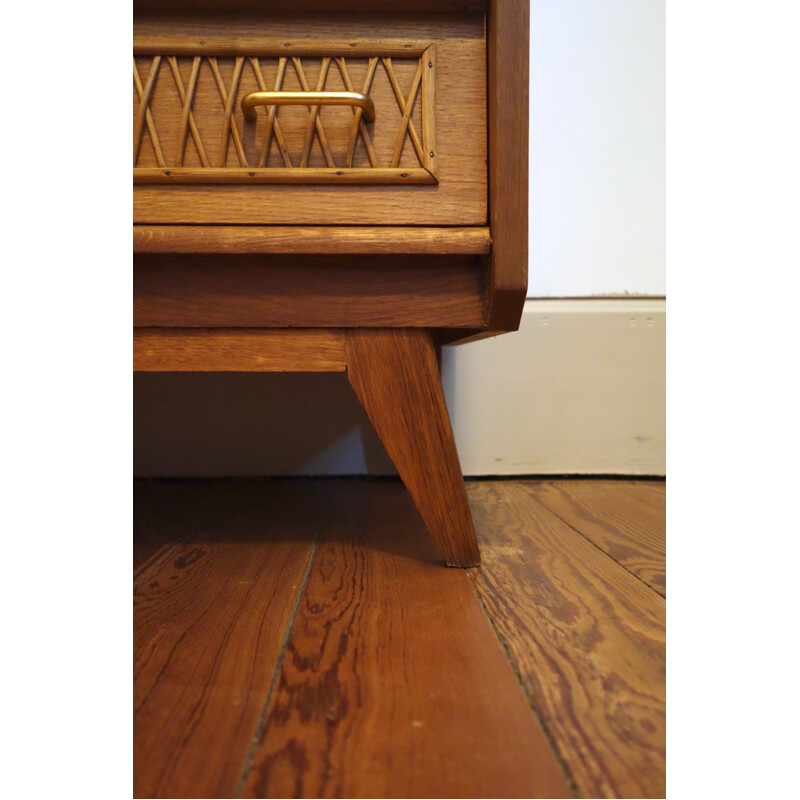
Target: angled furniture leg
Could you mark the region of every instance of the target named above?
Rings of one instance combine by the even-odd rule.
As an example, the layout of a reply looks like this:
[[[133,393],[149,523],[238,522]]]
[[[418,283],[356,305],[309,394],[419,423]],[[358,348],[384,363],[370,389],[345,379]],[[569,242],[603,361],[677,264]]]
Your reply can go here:
[[[431,335],[426,329],[348,329],[346,341],[346,364],[348,379],[448,565],[463,567],[477,566],[481,560],[454,439],[446,406]]]

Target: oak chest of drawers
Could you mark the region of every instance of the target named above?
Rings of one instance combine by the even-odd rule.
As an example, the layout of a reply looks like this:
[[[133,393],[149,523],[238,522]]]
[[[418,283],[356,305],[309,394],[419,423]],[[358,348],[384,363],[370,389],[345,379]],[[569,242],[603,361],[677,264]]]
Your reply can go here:
[[[133,113],[134,247],[134,368],[138,370],[344,371],[449,565],[477,565],[479,554],[436,363],[436,344],[514,330],[518,325],[527,285],[527,150],[528,0],[346,2],[247,0],[224,3],[165,0],[134,3]]]

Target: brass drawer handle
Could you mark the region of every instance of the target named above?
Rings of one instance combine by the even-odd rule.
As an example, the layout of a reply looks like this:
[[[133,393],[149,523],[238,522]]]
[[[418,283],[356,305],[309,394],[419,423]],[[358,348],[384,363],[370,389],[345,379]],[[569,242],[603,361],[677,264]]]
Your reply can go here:
[[[281,91],[277,92],[260,91],[249,93],[242,98],[241,107],[246,121],[251,122],[256,121],[256,114],[255,107],[265,105],[345,105],[359,108],[363,110],[366,121],[371,123],[375,118],[375,110],[373,100],[364,94],[353,92],[291,92]]]

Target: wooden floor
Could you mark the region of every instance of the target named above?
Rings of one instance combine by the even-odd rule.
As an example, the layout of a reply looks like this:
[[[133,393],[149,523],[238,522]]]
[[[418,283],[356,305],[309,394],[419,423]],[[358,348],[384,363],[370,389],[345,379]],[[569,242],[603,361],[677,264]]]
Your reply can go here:
[[[466,484],[484,559],[478,570],[440,567],[440,558],[402,484],[390,481],[335,480],[315,481],[141,481],[135,483],[134,598],[134,797],[172,798],[665,797],[665,483],[608,480],[480,481]]]

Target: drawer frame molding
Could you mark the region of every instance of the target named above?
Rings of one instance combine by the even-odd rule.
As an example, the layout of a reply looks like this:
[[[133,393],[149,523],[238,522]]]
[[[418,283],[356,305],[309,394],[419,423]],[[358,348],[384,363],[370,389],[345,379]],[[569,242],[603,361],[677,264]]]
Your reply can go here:
[[[312,44],[257,40],[159,40],[134,42],[133,77],[138,104],[133,147],[133,180],[135,184],[328,184],[356,185],[397,184],[438,184],[435,133],[435,92],[436,44],[428,42],[351,42],[319,41]],[[379,166],[372,144],[370,129],[360,108],[354,108],[347,152],[337,165],[326,136],[318,105],[311,105],[301,154],[294,164],[281,130],[278,105],[268,106],[266,130],[257,163],[249,163],[242,143],[243,137],[236,114],[242,74],[246,66],[252,70],[260,91],[282,91],[287,70],[293,69],[304,92],[323,92],[330,72],[337,69],[347,91],[368,95],[377,69],[385,70],[401,115],[390,164]],[[177,153],[170,159],[162,148],[151,104],[157,80],[165,66],[171,74],[181,105]],[[212,154],[202,139],[192,111],[200,70],[205,63],[211,69],[222,106],[221,136],[216,154]],[[399,84],[391,58],[416,58],[418,63],[411,87],[406,93]],[[355,87],[347,66],[347,56],[369,59],[363,86]],[[275,86],[267,87],[258,58],[267,57],[278,60]],[[309,85],[301,58],[322,59],[316,87]],[[157,166],[138,166],[146,133],[153,150]],[[234,56],[233,76],[228,86],[223,78],[217,58]],[[191,136],[202,166],[184,167],[186,147]],[[326,161],[326,167],[309,166],[309,157],[316,138]],[[400,166],[401,155],[409,143],[420,165],[416,167]],[[359,140],[363,145],[371,166],[352,166]],[[185,84],[179,68],[178,57],[192,57],[191,75]],[[136,57],[152,57],[147,76],[143,80]],[[283,161],[284,167],[266,167],[274,146]],[[420,95],[421,133],[411,118]],[[231,139],[238,164],[226,165]]]

